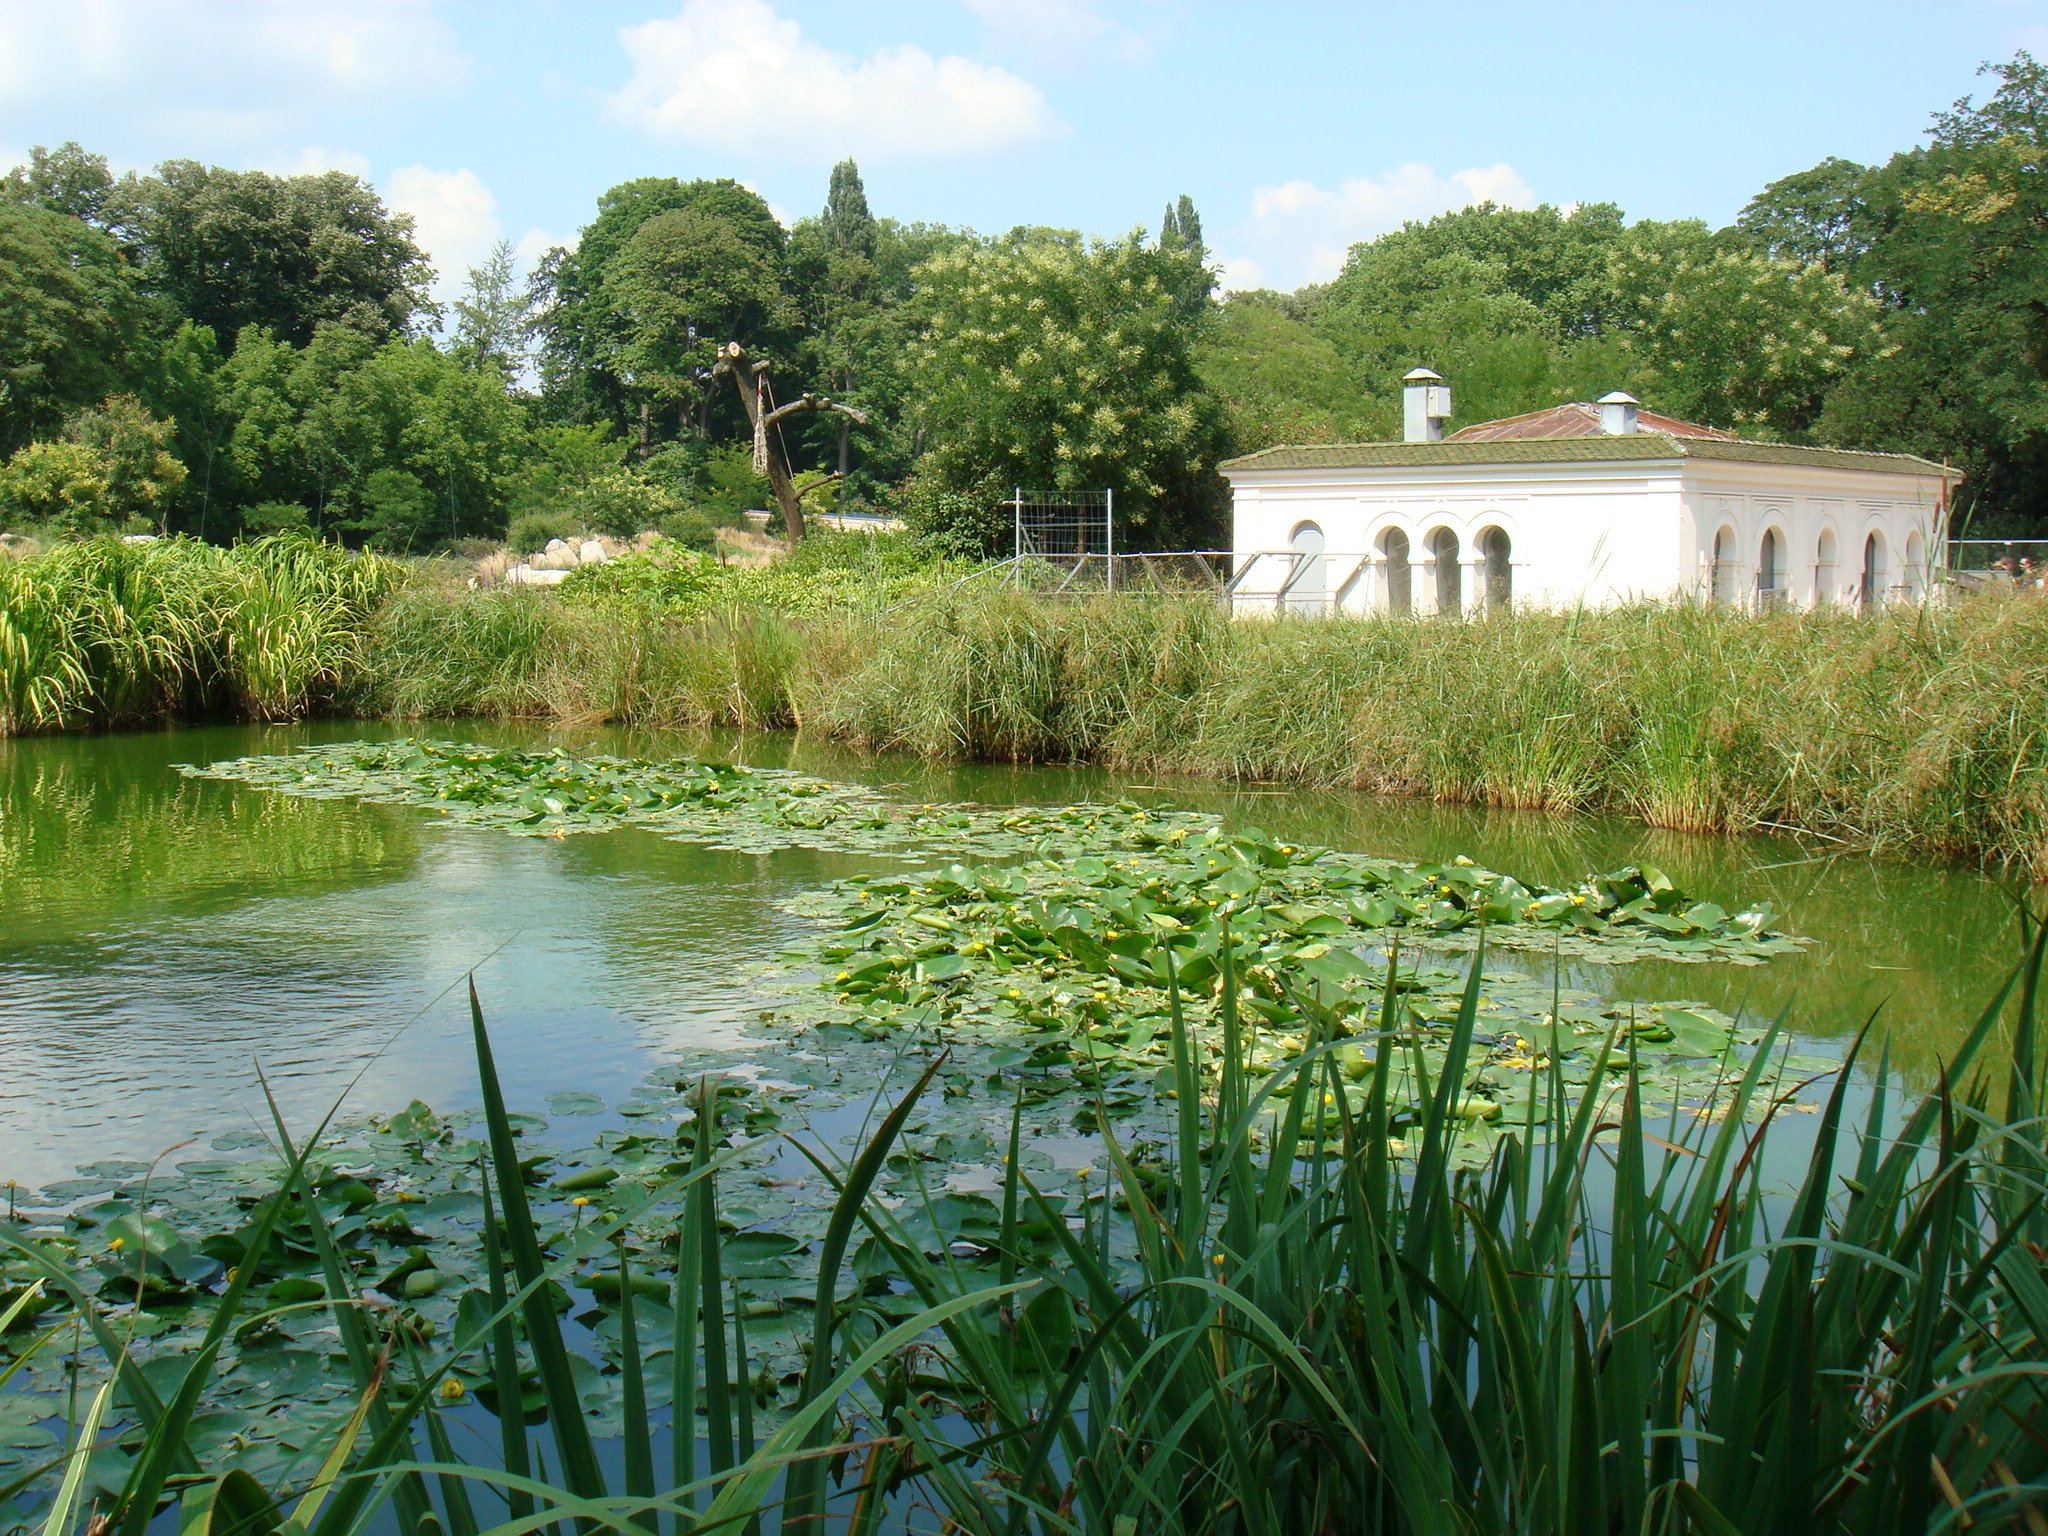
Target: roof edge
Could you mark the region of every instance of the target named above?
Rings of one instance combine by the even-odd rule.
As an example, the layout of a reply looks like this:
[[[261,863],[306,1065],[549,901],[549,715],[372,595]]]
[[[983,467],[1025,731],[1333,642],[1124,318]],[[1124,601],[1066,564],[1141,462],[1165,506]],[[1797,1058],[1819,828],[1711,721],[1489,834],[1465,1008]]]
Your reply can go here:
[[[1288,471],[1449,467],[1552,463],[1655,462],[1694,459],[1940,476],[1961,484],[1963,471],[1916,455],[1894,451],[1769,442],[1736,438],[1690,438],[1651,430],[1628,435],[1420,442],[1389,441],[1273,446],[1221,462],[1218,472]]]

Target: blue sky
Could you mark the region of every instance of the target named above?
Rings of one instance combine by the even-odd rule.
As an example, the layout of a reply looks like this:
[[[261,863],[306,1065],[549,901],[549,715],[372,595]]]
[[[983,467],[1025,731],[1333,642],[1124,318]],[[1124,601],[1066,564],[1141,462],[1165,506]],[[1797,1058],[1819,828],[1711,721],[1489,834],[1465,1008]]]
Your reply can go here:
[[[633,175],[736,176],[789,217],[816,210],[833,160],[855,154],[878,213],[993,230],[1028,221],[1114,234],[1156,219],[1170,196],[1192,194],[1229,282],[1287,287],[1331,275],[1349,242],[1481,197],[1516,203],[1615,200],[1631,215],[1729,220],[1762,183],[1835,154],[1868,161],[1915,143],[1932,111],[1980,87],[1976,66],[2024,47],[2048,53],[2048,0],[1692,0],[1686,4],[1303,3],[1261,6],[1182,0],[672,0],[665,4],[393,0],[0,0],[0,167],[34,144],[76,139],[133,169],[176,155],[282,170],[338,166],[367,176],[411,214],[448,287],[502,235],[528,254],[574,237],[603,188]]]

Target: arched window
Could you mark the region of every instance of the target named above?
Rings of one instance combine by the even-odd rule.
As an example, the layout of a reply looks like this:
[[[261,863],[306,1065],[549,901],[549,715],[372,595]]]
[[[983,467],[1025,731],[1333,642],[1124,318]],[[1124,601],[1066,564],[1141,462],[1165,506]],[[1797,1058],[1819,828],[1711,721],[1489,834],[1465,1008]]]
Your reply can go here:
[[[1776,529],[1767,529],[1760,544],[1757,574],[1757,595],[1759,608],[1772,608],[1784,603],[1785,595],[1782,551],[1784,542]]]
[[[1740,599],[1737,587],[1738,568],[1735,552],[1735,535],[1732,528],[1724,526],[1716,533],[1713,546],[1710,580],[1710,591],[1713,603],[1733,606]]]
[[[1289,543],[1295,557],[1284,595],[1287,607],[1296,612],[1320,612],[1328,607],[1328,599],[1324,533],[1318,523],[1306,521],[1294,527]]]
[[[1410,614],[1413,608],[1411,550],[1407,534],[1399,528],[1388,528],[1378,540],[1378,550],[1383,569],[1386,612],[1396,614]]]
[[[1461,571],[1458,563],[1459,542],[1455,533],[1447,527],[1439,527],[1428,536],[1427,547],[1434,578],[1435,611],[1441,614],[1457,615],[1462,609]]]
[[[1925,546],[1920,532],[1916,529],[1909,534],[1904,557],[1903,581],[1908,599],[1916,603],[1922,600],[1925,594],[1927,581]]]
[[[1837,571],[1837,546],[1833,529],[1823,528],[1818,537],[1816,549],[1814,587],[1814,607],[1829,607],[1836,599]]]
[[[1883,537],[1880,533],[1873,531],[1866,537],[1859,586],[1859,605],[1867,609],[1881,607],[1886,600],[1886,590],[1889,580],[1889,574]]]
[[[1510,609],[1513,597],[1511,555],[1511,541],[1505,531],[1497,527],[1489,527],[1481,532],[1477,541],[1484,568],[1484,600],[1487,613],[1504,613]]]

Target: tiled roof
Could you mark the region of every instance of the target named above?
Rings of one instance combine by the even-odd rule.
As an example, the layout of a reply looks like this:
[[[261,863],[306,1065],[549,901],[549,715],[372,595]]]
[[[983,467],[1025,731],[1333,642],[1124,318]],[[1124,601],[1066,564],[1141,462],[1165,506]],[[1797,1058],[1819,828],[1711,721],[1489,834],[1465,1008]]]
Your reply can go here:
[[[1760,442],[1721,437],[1682,437],[1662,431],[1644,431],[1633,434],[1555,437],[1513,437],[1488,441],[1458,437],[1436,442],[1393,442],[1275,447],[1227,461],[1220,467],[1227,474],[1233,471],[1475,466],[1521,463],[1671,461],[1693,458],[1896,473],[1941,474],[1944,467],[1914,455]],[[1951,480],[1961,480],[1960,471],[1948,470]]]
[[[1475,424],[1451,434],[1448,441],[1465,442],[1588,437],[1602,435],[1600,407],[1582,402],[1565,404],[1542,410]],[[1644,410],[1638,412],[1639,429],[1687,438],[1734,439],[1732,433]]]

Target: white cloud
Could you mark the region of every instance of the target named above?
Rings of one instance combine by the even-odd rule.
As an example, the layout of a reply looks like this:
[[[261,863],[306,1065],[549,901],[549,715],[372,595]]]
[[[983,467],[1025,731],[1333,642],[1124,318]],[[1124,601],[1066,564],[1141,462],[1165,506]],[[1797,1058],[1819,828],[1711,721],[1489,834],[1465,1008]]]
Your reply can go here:
[[[1095,0],[962,0],[963,5],[985,24],[999,47],[1070,65],[1105,59],[1128,63],[1142,62],[1152,54],[1155,39],[1151,30],[1132,27],[1110,15],[1106,7]]]
[[[1250,219],[1226,236],[1230,254],[1219,256],[1226,288],[1294,287],[1331,278],[1340,270],[1351,245],[1400,227],[1404,222],[1483,202],[1526,208],[1536,202],[1534,193],[1515,169],[1504,163],[1441,174],[1426,164],[1411,161],[1379,177],[1351,177],[1333,190],[1302,179],[1264,186],[1254,192]]]
[[[385,94],[426,85],[445,86],[464,82],[471,66],[450,25],[415,0],[317,0],[285,6],[259,3],[247,47],[262,58],[325,82],[330,88],[352,94]]]
[[[212,110],[225,96],[245,115],[273,108],[291,114],[355,97],[387,97],[466,81],[471,63],[450,25],[422,0],[41,0],[9,0],[0,19],[0,103],[14,104],[88,97],[111,91],[145,94],[146,106],[159,114]]]
[[[558,246],[573,248],[576,242],[575,235],[563,236],[539,227],[529,229],[515,241],[514,254],[518,267],[529,271],[553,248]]]
[[[1043,139],[1060,126],[1038,86],[1004,69],[958,56],[936,57],[910,43],[882,46],[857,59],[836,54],[804,36],[799,24],[781,16],[764,0],[687,0],[675,16],[621,28],[619,36],[633,72],[612,103],[622,117],[660,135],[736,151],[825,160],[853,152],[866,158],[966,155]]]
[[[502,233],[495,195],[471,169],[442,170],[414,164],[394,171],[384,182],[385,200],[392,209],[413,216],[416,241],[427,254],[435,269],[434,298],[445,303],[463,291],[469,268],[481,265]]]
[[[317,144],[303,147],[294,154],[272,159],[259,168],[280,176],[314,175],[337,170],[368,180],[371,166],[366,156],[354,151],[332,149]]]

